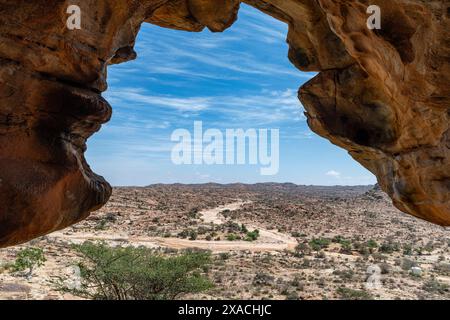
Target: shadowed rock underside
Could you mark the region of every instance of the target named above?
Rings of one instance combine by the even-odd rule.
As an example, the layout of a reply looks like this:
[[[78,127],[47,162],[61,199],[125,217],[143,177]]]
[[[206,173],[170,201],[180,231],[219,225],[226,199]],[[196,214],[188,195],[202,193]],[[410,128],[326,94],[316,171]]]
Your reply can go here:
[[[107,66],[135,59],[134,43],[141,24],[145,22],[169,28],[197,32],[207,28],[216,33],[230,27],[237,18],[240,0],[0,0],[0,247],[17,244],[68,226],[83,219],[106,203],[112,190],[105,180],[91,171],[84,158],[86,140],[111,118],[111,107],[100,94],[106,90]],[[315,132],[348,151],[352,157],[376,175],[382,189],[388,193],[400,210],[440,225],[450,225],[450,53],[450,1],[410,0],[245,0],[244,2],[288,24],[289,59],[300,71],[315,71],[320,73],[300,89],[299,97],[305,108],[309,126]],[[66,28],[67,8],[74,3],[82,9],[82,27],[79,31]],[[382,28],[378,30],[367,29],[367,7],[374,4],[381,6]]]

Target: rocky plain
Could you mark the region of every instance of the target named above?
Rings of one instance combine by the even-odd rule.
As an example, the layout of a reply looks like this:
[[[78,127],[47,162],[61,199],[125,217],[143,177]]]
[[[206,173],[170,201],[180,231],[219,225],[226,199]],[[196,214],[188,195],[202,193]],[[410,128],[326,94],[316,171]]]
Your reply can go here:
[[[448,229],[410,216],[397,210],[378,186],[326,187],[266,183],[250,185],[239,184],[223,185],[215,184],[193,185],[154,185],[147,187],[116,187],[108,204],[85,220],[68,228],[39,238],[25,244],[0,250],[0,299],[80,299],[76,296],[60,291],[55,284],[58,280],[69,281],[76,276],[73,271],[79,257],[72,249],[72,244],[88,241],[102,241],[112,246],[146,246],[163,255],[173,255],[186,249],[209,250],[212,254],[212,264],[202,271],[215,286],[204,293],[184,295],[179,299],[195,298],[200,299],[450,299],[450,234]],[[14,262],[19,251],[26,247],[42,248],[46,261],[28,277],[10,270],[6,266]]]

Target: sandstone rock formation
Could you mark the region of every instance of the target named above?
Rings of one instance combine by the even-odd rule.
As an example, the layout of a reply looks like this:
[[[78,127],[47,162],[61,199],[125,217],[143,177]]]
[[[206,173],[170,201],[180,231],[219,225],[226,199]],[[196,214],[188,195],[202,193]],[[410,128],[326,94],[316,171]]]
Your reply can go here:
[[[70,225],[84,218],[108,200],[112,189],[103,178],[92,173],[83,156],[86,140],[110,118],[111,108],[100,94],[106,90],[107,66],[135,59],[134,43],[141,24],[146,22],[169,28],[198,32],[206,27],[215,32],[222,31],[236,21],[240,0],[0,0],[0,246],[13,245]],[[405,212],[441,225],[450,225],[450,0],[243,0],[248,4],[288,24],[289,59],[301,71],[316,71],[321,72],[300,89],[299,96],[305,107],[309,125],[315,132],[348,151],[359,162],[375,174],[383,190],[389,194],[397,207]],[[382,29],[369,31],[366,24],[367,7],[372,4],[380,6],[382,14]],[[66,25],[69,5],[79,5],[82,15],[81,30],[69,30]]]

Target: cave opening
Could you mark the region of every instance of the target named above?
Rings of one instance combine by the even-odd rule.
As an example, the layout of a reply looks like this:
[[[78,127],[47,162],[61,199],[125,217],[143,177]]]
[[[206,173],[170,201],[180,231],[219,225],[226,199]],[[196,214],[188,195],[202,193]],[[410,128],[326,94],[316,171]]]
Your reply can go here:
[[[240,166],[173,166],[168,156],[173,147],[169,138],[176,128],[190,130],[197,120],[203,120],[206,128],[225,129],[229,127],[281,129],[280,172],[269,181],[310,184],[362,184],[359,173],[373,177],[351,160],[343,150],[376,175],[382,190],[388,193],[398,209],[440,225],[448,225],[449,195],[447,191],[449,130],[446,56],[448,32],[447,5],[437,2],[407,1],[401,6],[379,0],[384,28],[379,32],[367,27],[367,1],[221,0],[79,1],[80,29],[67,27],[67,1],[37,1],[15,4],[1,0],[0,93],[1,101],[1,164],[0,185],[1,219],[0,246],[16,244],[78,222],[105,204],[111,194],[111,187],[105,179],[93,172],[85,158],[86,141],[110,119],[112,109],[105,98],[114,106],[114,119],[89,142],[88,158],[94,169],[116,185],[145,185],[157,182],[261,182],[270,180],[255,174],[259,168]],[[137,46],[141,59],[110,68],[110,90],[105,93],[107,65],[130,61],[134,56],[135,38],[142,23],[200,32],[204,27],[221,32],[233,23],[241,1],[289,24],[277,29],[275,20],[265,16],[256,22],[245,16],[257,13],[243,4],[239,20],[234,26],[218,36],[204,32],[196,34],[163,29],[143,24]],[[343,149],[338,149],[310,132],[301,116],[295,91],[303,83],[299,96],[305,107],[308,125],[317,134]],[[285,60],[281,63],[274,58],[287,56],[302,71],[321,71],[313,79],[295,69]],[[289,51],[284,41],[287,32]]]
[[[223,33],[213,33],[207,30],[197,33],[162,28],[148,23],[143,24],[138,36],[135,48],[138,55],[136,60],[108,67],[108,90],[104,95],[113,108],[112,120],[88,141],[87,159],[95,171],[103,176],[115,186],[129,185],[142,186],[158,183],[230,183],[287,182],[310,185],[359,185],[376,183],[374,176],[354,161],[346,152],[314,134],[307,125],[303,107],[298,99],[297,89],[315,76],[315,72],[301,72],[293,66],[288,57],[288,45],[286,41],[287,25],[250,6],[242,4],[237,22]],[[246,161],[238,165],[212,164],[176,165],[171,160],[171,152],[176,143],[171,140],[171,134],[179,128],[193,132],[195,121],[201,121],[205,130],[219,130],[225,134],[225,130],[279,130],[279,170],[273,175],[261,176],[261,165],[249,162],[250,147],[246,148]]]

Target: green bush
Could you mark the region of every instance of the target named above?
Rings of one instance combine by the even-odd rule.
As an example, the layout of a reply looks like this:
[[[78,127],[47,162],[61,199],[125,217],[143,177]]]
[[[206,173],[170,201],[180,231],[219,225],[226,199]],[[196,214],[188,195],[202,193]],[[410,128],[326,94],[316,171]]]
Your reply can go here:
[[[163,256],[150,249],[142,247],[110,247],[103,243],[86,242],[82,244],[74,246],[75,251],[81,256],[82,260],[79,264],[81,280],[81,286],[75,289],[62,287],[60,289],[82,297],[104,300],[164,300],[175,299],[184,294],[201,292],[212,287],[211,282],[201,274],[201,270],[208,266],[211,262],[210,252],[189,251],[177,256]]]
[[[309,243],[310,246],[313,251],[318,251],[324,248],[327,248],[329,245],[331,241],[329,239],[325,238],[313,238]]]
[[[333,238],[332,242],[337,243],[339,243],[341,246],[341,253],[351,254],[352,247],[352,243],[351,240],[345,239],[345,238],[341,236],[337,236]]]
[[[15,272],[19,272],[28,270],[26,274],[27,277],[31,277],[32,274],[35,268],[41,266],[45,263],[46,259],[43,251],[41,248],[29,247],[20,250],[17,254],[16,259],[14,263],[10,268]]]
[[[366,242],[366,246],[371,249],[375,249],[378,248],[378,243],[374,240],[371,239]]]
[[[255,241],[259,238],[260,234],[259,235],[259,230],[255,230],[251,232],[247,232],[245,240],[248,241]]]
[[[233,233],[231,233],[227,235],[226,239],[229,241],[234,241],[238,239],[237,235]]]

